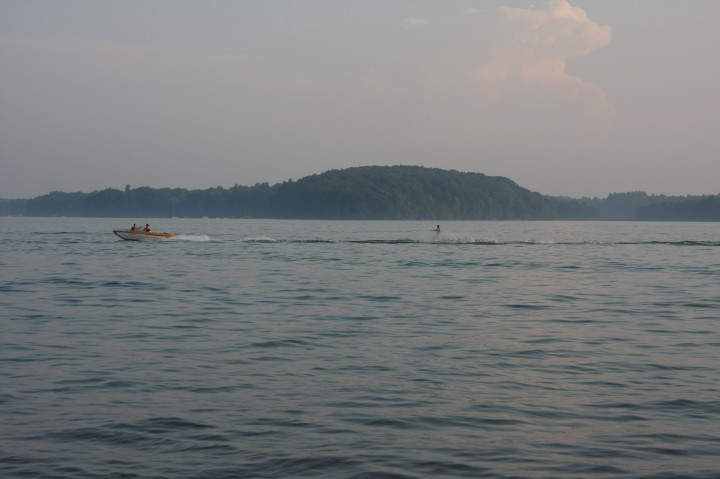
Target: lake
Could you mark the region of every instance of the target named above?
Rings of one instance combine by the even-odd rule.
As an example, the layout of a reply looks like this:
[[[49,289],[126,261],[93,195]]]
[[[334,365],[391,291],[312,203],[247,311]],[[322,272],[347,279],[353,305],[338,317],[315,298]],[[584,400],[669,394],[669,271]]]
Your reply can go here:
[[[442,234],[431,231],[438,222],[181,219],[5,218],[0,219],[0,475],[8,477],[79,478],[609,478],[717,478],[720,470],[720,223],[596,222],[441,222]],[[129,227],[134,221],[179,235],[158,243],[122,241],[111,230]]]

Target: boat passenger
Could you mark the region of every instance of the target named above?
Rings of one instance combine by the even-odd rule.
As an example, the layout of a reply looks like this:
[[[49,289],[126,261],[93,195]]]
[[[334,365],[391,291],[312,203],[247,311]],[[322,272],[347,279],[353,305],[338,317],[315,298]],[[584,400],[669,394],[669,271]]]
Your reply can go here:
[[[437,225],[435,229],[434,230],[437,234],[441,233],[441,230],[440,225]]]
[[[130,229],[132,231],[137,231],[138,229],[137,225],[135,224],[134,223]]]
[[[151,231],[151,229],[149,225],[150,224],[146,224],[144,230],[144,231],[149,232]]]

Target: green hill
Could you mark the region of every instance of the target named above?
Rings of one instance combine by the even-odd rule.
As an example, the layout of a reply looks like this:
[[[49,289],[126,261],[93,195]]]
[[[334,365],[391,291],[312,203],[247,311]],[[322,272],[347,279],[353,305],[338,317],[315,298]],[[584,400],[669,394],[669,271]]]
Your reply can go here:
[[[23,214],[27,216],[155,217],[235,217],[321,219],[384,219],[391,220],[414,219],[449,220],[506,219],[551,219],[557,217],[558,204],[572,204],[563,200],[551,199],[523,188],[506,178],[417,166],[370,166],[336,170],[274,185],[235,186],[227,189],[221,187],[199,190],[142,187],[133,189],[128,186],[124,190],[108,189],[84,193],[54,192],[18,203],[5,203],[7,211],[0,214]]]
[[[27,200],[0,199],[0,215],[107,217],[215,217],[244,218],[434,220],[500,220],[519,219],[532,220],[563,219],[720,221],[720,195],[685,197],[649,196],[642,192],[614,193],[603,199],[551,197],[532,192],[503,177],[491,177],[483,174],[414,166],[366,166],[330,171],[273,185],[265,183],[248,186],[219,187],[200,190],[143,187],[135,188],[97,190],[90,193],[74,193],[54,192]]]
[[[457,171],[413,166],[369,166],[330,171],[306,177],[294,182],[282,183],[270,200],[270,209],[277,217],[307,219],[433,219],[454,220],[507,219],[547,219],[556,217],[555,208],[550,200],[541,195],[523,188],[507,178],[491,177],[478,173],[462,173]]]

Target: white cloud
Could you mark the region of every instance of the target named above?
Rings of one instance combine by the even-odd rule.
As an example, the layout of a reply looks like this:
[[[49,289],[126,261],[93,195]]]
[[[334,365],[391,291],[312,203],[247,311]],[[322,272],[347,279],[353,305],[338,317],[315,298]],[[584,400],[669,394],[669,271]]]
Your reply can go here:
[[[601,115],[609,111],[611,106],[602,89],[568,73],[565,66],[569,59],[581,57],[611,42],[611,27],[592,22],[584,10],[572,6],[567,0],[549,0],[545,9],[537,10],[504,7],[499,9],[505,32],[505,39],[491,54],[486,62],[476,70],[476,78],[498,97],[518,89],[540,93],[552,91],[574,101],[589,113]]]

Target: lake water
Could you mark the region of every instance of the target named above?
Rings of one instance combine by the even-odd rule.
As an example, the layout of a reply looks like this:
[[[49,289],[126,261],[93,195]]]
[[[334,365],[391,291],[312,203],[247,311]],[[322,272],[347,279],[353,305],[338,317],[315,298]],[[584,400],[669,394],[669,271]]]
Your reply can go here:
[[[0,475],[5,477],[88,478],[700,478],[720,478],[720,223],[552,222],[442,222],[443,234],[435,236],[433,222],[380,222],[159,219],[150,221],[155,230],[178,233],[177,239],[148,243],[122,241],[110,232],[147,219],[0,218]]]

